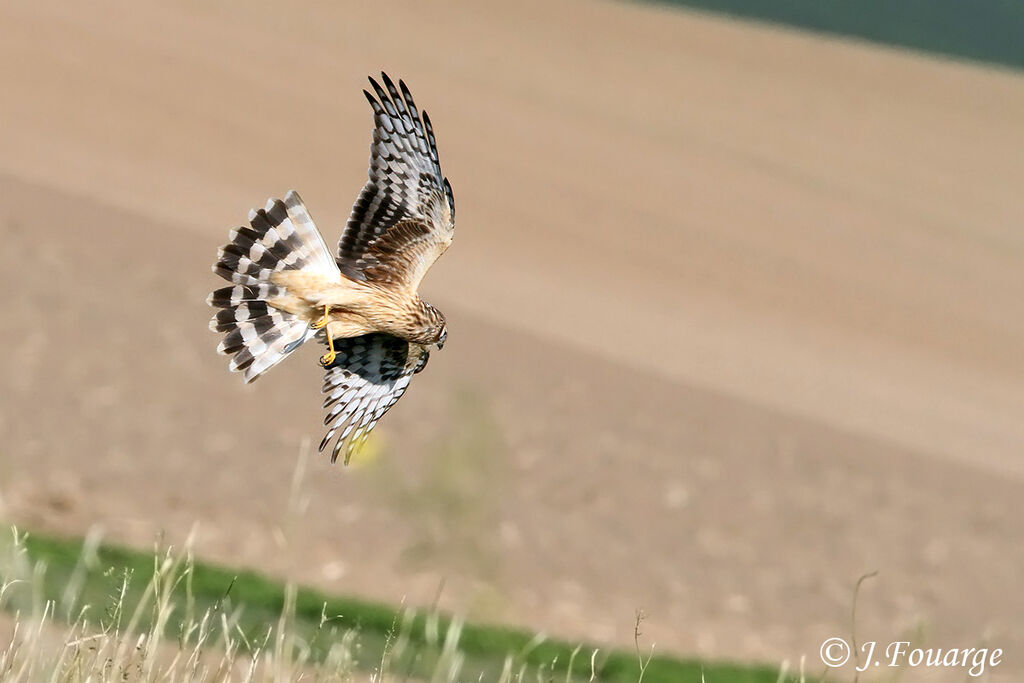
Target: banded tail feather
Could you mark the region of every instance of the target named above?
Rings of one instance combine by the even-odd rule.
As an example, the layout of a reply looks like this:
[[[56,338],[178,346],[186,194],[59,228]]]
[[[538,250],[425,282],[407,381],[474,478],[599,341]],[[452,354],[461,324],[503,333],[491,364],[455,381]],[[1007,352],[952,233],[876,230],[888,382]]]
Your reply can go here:
[[[316,334],[305,319],[273,304],[289,297],[288,288],[272,282],[272,276],[280,271],[299,270],[329,274],[337,271],[337,265],[297,193],[290,191],[283,200],[270,199],[264,209],[250,211],[249,226],[237,228],[230,233],[230,242],[220,249],[213,272],[233,284],[215,291],[208,297],[208,304],[219,309],[210,321],[210,329],[225,335],[217,349],[222,355],[234,355],[229,364],[230,371],[241,371],[246,383],[252,382]]]

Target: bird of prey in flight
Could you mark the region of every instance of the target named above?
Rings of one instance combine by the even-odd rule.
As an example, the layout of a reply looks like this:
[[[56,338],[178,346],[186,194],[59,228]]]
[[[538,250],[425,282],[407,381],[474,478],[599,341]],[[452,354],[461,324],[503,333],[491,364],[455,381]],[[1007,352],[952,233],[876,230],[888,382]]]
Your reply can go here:
[[[249,214],[249,225],[231,230],[229,243],[220,249],[213,271],[232,285],[213,291],[207,302],[218,310],[210,322],[211,329],[224,335],[217,352],[232,356],[228,369],[242,372],[246,383],[253,381],[310,339],[317,336],[329,349],[322,357],[327,431],[320,445],[321,452],[334,439],[332,462],[344,451],[346,463],[385,412],[403,395],[413,375],[425,368],[431,348],[441,349],[447,337],[445,316],[418,296],[418,287],[427,270],[451,244],[454,232],[454,200],[451,186],[441,171],[430,117],[418,111],[407,87],[382,74],[383,86],[370,77],[373,93],[363,90],[373,110],[374,124],[368,180],[357,198],[333,256],[296,191],[268,201],[265,208]]]

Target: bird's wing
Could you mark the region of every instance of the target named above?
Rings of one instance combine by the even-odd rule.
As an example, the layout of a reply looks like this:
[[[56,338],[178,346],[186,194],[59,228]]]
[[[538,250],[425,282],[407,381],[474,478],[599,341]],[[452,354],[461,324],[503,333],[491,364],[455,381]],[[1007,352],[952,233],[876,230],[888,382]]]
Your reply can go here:
[[[454,199],[450,183],[443,175],[439,163],[434,134],[427,113],[418,111],[406,85],[401,80],[397,88],[386,74],[382,74],[383,87],[370,77],[375,95],[363,90],[373,109],[375,124],[367,182],[355,203],[347,225],[339,241],[337,259],[338,266],[347,277],[415,290],[429,268],[451,243],[454,232]]]
[[[383,333],[373,333],[356,337],[333,340],[337,357],[325,372],[323,391],[326,395],[323,406],[329,410],[324,420],[329,429],[318,447],[322,452],[333,438],[338,435],[332,451],[332,462],[336,460],[340,451],[345,450],[345,464],[386,411],[399,400],[410,383],[412,375],[422,370],[428,361],[429,353],[426,348]]]

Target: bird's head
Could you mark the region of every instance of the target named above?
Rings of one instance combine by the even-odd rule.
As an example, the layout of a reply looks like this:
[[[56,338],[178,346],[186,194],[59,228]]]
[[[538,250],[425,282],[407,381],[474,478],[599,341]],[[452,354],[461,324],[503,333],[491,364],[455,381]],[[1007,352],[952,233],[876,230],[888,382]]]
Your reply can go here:
[[[426,346],[436,345],[439,350],[445,343],[447,336],[447,330],[446,319],[443,313],[429,303],[421,302],[421,322],[422,326],[417,333],[417,338],[411,340]]]

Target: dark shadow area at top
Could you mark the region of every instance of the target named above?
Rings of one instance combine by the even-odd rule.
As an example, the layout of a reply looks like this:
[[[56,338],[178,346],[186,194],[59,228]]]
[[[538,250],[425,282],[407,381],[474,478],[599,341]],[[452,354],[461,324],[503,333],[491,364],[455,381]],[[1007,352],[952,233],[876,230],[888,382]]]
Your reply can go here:
[[[820,32],[855,37],[874,42],[1024,69],[1024,3],[1019,0],[848,0],[657,0],[665,4],[723,13],[739,17],[788,25]]]

